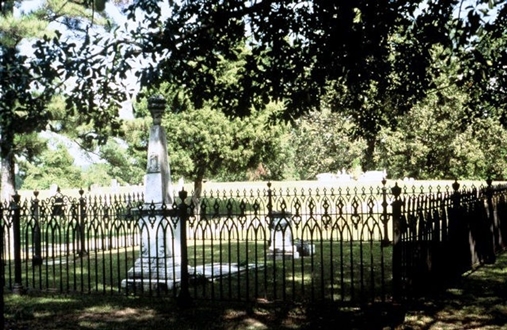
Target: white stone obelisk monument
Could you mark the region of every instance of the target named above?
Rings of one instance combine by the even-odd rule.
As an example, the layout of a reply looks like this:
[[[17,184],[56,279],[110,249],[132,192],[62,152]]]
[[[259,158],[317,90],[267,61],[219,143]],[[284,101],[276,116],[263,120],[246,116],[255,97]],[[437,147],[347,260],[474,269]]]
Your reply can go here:
[[[151,97],[148,101],[148,107],[153,119],[153,124],[150,129],[147,162],[147,173],[145,179],[144,205],[139,214],[139,228],[142,238],[142,244],[139,258],[135,262],[134,267],[129,270],[126,279],[122,281],[122,287],[150,289],[155,290],[172,288],[174,284],[180,281],[181,268],[180,270],[181,259],[180,228],[173,221],[178,215],[172,208],[172,200],[170,194],[171,181],[165,129],[161,125],[161,118],[166,106],[165,100],[160,97]]]

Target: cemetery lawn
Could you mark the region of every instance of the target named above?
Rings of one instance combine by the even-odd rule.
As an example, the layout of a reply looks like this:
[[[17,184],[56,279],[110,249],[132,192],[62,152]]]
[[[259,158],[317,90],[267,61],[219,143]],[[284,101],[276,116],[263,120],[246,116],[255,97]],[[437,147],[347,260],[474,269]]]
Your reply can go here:
[[[5,329],[148,329],[152,330],[159,329],[335,329],[339,324],[341,329],[505,329],[507,321],[507,253],[500,255],[494,265],[486,265],[469,274],[465,274],[460,281],[444,292],[434,297],[404,305],[369,305],[362,308],[344,308],[329,302],[309,304],[298,304],[262,301],[247,303],[196,301],[193,307],[182,309],[175,304],[174,299],[153,297],[147,298],[90,294],[84,295],[51,296],[47,293],[43,296],[28,294],[21,296],[6,293],[4,313],[6,320]]]

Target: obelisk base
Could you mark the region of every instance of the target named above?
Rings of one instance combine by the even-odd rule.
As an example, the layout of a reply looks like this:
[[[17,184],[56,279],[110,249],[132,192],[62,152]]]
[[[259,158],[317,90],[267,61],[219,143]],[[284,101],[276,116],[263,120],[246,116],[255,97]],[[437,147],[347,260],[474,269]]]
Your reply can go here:
[[[122,281],[121,288],[130,292],[143,291],[166,291],[178,286],[181,281],[181,267],[180,260],[171,257],[165,258],[137,258],[134,266],[127,272],[127,278]],[[189,266],[188,271],[191,275],[193,272],[193,268]]]

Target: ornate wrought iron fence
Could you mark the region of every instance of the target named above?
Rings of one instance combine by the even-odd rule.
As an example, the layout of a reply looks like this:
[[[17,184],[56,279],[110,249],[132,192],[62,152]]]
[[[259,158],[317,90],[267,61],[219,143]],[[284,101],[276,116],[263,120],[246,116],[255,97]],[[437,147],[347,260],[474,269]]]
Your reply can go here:
[[[36,192],[31,200],[20,201],[18,196],[1,208],[5,286],[10,290],[35,290],[39,291],[177,296],[184,283],[188,284],[188,294],[195,299],[230,300],[249,300],[261,298],[272,300],[313,300],[328,299],[345,303],[352,303],[406,299],[437,283],[444,283],[477,263],[489,261],[505,244],[507,208],[505,187],[495,187],[460,189],[456,184],[453,189],[403,190],[396,186],[389,190],[384,184],[378,188],[290,189],[272,189],[269,183],[264,190],[211,191],[203,194],[197,203],[192,197],[180,199],[160,209],[144,203],[142,195],[86,196],[82,191],[78,198],[59,195],[40,201]],[[160,266],[152,267],[152,261],[139,258],[142,248],[152,249],[157,257],[159,247],[143,246],[143,235],[162,240],[162,248],[171,250],[174,258]],[[189,280],[181,281],[181,258],[188,262]],[[184,244],[180,249],[179,232],[182,224],[186,225]],[[133,281],[132,273],[145,272]],[[156,216],[161,216],[163,221],[155,222]]]
[[[392,204],[395,235],[393,247],[393,268],[394,296],[400,300],[413,298],[442,288],[464,273],[481,264],[494,262],[496,254],[505,249],[507,206],[506,202],[507,186],[503,185],[493,186],[489,179],[486,187],[464,187],[460,189],[460,185],[457,181],[450,187],[426,192],[408,191],[396,187],[392,190],[395,198]]]
[[[307,190],[273,189],[269,188],[263,191],[236,191],[205,194],[200,204],[200,216],[192,216],[189,221],[190,232],[189,241],[196,246],[190,256],[190,263],[199,269],[199,264],[212,265],[206,269],[213,281],[211,286],[194,287],[195,295],[214,299],[231,298],[235,295],[248,298],[261,297],[268,299],[281,299],[302,300],[329,299],[341,301],[374,300],[385,300],[390,282],[390,250],[385,242],[382,201],[382,189],[337,189]],[[224,268],[229,266],[242,266],[240,273]]]

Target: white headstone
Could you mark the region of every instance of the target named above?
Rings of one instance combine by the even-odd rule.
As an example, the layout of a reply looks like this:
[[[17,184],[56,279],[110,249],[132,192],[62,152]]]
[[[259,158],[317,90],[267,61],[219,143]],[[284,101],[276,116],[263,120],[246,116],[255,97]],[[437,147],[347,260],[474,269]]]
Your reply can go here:
[[[50,194],[53,195],[57,194],[59,190],[59,186],[56,184],[51,184],[50,187]]]
[[[290,214],[287,214],[275,212],[272,214],[271,225],[271,230],[269,251],[269,255],[278,257],[291,256],[295,258],[299,258],[299,254],[296,247],[293,243],[292,229],[290,222]]]

